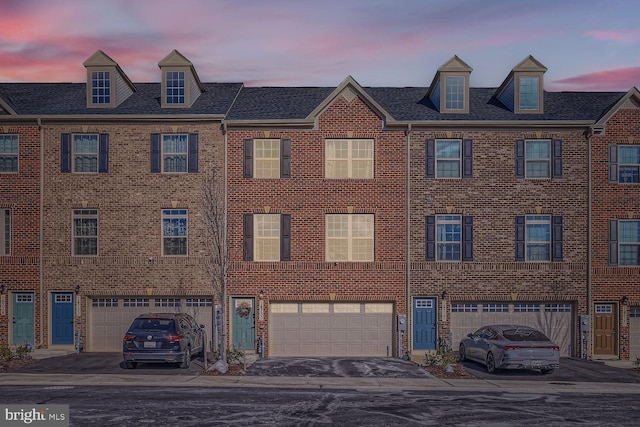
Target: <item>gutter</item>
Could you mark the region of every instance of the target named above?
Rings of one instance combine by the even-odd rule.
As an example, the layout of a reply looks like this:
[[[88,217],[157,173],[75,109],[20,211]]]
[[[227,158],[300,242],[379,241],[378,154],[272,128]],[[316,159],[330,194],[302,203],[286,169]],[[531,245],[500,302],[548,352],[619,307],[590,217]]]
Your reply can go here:
[[[0,122],[4,121],[5,118],[12,123],[21,122],[31,122],[36,121],[39,123],[61,123],[86,122],[97,123],[111,122],[115,123],[160,122],[164,122],[168,121],[175,122],[213,122],[222,121],[226,115],[222,114],[172,115],[115,115],[111,114],[107,115],[86,115],[67,115],[63,116],[57,115],[48,115],[36,116],[32,115],[12,116],[0,116]]]

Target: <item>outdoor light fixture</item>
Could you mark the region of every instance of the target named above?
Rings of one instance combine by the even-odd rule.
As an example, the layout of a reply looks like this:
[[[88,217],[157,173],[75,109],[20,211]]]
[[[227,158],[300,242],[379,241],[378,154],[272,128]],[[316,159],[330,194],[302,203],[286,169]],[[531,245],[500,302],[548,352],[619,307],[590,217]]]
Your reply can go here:
[[[259,293],[259,299],[262,300],[264,296],[264,291],[261,289]]]
[[[626,305],[629,301],[629,299],[627,295],[625,295],[620,299],[622,300],[620,300],[622,304]]]
[[[80,286],[78,284],[75,288],[75,293],[76,295],[79,294],[80,290]]]
[[[447,290],[444,290],[441,295],[442,299],[446,299],[448,295],[448,294]]]

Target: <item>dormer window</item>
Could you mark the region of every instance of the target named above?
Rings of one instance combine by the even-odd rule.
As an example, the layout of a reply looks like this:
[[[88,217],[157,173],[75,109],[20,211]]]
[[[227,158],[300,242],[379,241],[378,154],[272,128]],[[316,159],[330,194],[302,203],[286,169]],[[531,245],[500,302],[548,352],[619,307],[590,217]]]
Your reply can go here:
[[[548,69],[531,56],[528,56],[513,69],[498,89],[494,96],[505,106],[511,111],[517,114],[541,114],[544,112],[543,93],[543,75]]]
[[[91,74],[91,102],[94,104],[111,104],[111,73],[108,71],[93,71]]]
[[[176,50],[173,51],[158,63],[162,73],[162,81],[161,106],[164,108],[187,108],[192,106],[204,90],[204,87],[200,81],[193,65],[190,61]]]
[[[469,78],[472,68],[470,67],[456,56],[439,68],[428,91],[427,96],[438,110],[441,113],[469,113]]]
[[[165,102],[168,104],[185,104],[185,73],[181,71],[171,71],[166,73],[166,95]]]
[[[83,64],[87,70],[86,91],[87,108],[115,108],[131,96],[137,90],[116,62],[99,49],[89,58]]]
[[[519,92],[518,90],[519,100],[518,104],[520,110],[539,110],[539,79],[536,77],[520,77],[519,80]]]

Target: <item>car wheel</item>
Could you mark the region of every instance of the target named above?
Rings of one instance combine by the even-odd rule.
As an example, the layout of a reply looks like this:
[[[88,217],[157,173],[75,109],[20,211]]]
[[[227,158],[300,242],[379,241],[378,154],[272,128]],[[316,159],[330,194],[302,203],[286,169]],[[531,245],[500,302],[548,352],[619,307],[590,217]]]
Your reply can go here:
[[[459,356],[460,362],[464,362],[467,358],[466,357],[466,349],[464,345],[465,344],[460,344],[459,349]]]
[[[191,360],[191,348],[189,347],[187,347],[185,351],[184,358],[180,365],[180,368],[187,369],[185,368],[189,368]]]
[[[554,369],[550,368],[552,369],[541,369],[542,374],[546,375],[551,374],[554,372]]]
[[[492,353],[490,352],[489,352],[486,357],[486,368],[488,373],[491,374],[495,373],[496,369],[495,364],[495,359]]]
[[[128,369],[135,369],[137,366],[137,362],[130,361],[126,361],[125,363],[125,367]]]

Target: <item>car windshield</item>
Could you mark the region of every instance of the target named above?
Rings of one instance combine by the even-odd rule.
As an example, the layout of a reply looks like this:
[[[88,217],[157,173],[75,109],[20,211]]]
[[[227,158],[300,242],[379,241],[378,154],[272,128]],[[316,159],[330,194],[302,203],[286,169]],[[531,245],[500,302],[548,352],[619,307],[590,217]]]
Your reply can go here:
[[[503,331],[503,336],[507,339],[511,341],[549,341],[548,337],[539,331],[534,329],[521,327],[521,328],[508,329]]]
[[[175,332],[175,323],[173,319],[151,318],[139,318],[134,321],[131,328],[133,330],[158,331],[162,331]]]

